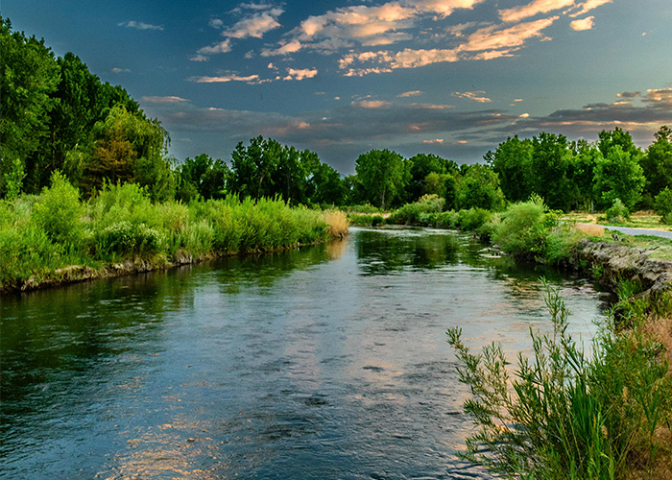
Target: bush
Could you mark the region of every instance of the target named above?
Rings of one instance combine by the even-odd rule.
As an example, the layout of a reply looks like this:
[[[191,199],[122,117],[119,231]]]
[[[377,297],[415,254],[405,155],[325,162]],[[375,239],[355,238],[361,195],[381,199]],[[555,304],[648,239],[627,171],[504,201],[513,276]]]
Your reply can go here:
[[[546,301],[554,328],[553,335],[539,336],[531,332],[534,354],[530,360],[520,355],[515,375],[511,377],[506,367],[508,363],[499,344],[494,343],[475,356],[462,342],[460,328],[448,329],[448,341],[454,348],[461,366],[458,370],[461,381],[469,386],[473,397],[465,402],[464,408],[479,429],[467,439],[467,452],[459,455],[506,478],[554,479],[605,479],[625,478],[624,468],[635,448],[651,462],[656,453],[655,428],[672,420],[672,376],[666,375],[669,365],[652,355],[652,341],[640,335],[617,336],[605,327],[595,340],[592,358],[587,357],[566,332],[568,312],[557,291],[547,287]]]
[[[435,194],[430,195],[425,195],[415,202],[404,205],[391,215],[388,219],[388,223],[414,225],[421,223],[426,224],[426,222],[421,222],[420,217],[422,214],[435,213],[441,212],[445,203],[445,199],[441,198]]]
[[[620,199],[616,198],[610,208],[606,210],[605,214],[608,222],[613,223],[622,223],[630,218],[630,212]]]
[[[661,216],[661,222],[662,222],[668,225],[672,225],[672,191],[667,187],[659,193],[655,198],[654,208],[656,213]]]
[[[482,227],[490,218],[491,214],[489,211],[481,208],[471,208],[467,210],[460,210],[458,214],[458,222],[460,230],[469,231],[475,231]]]
[[[61,173],[57,171],[51,176],[51,187],[44,190],[42,194],[38,199],[33,208],[32,218],[37,226],[43,229],[52,242],[66,246],[77,244],[82,237],[84,229],[82,218],[85,210],[79,200],[79,191],[69,183]]]

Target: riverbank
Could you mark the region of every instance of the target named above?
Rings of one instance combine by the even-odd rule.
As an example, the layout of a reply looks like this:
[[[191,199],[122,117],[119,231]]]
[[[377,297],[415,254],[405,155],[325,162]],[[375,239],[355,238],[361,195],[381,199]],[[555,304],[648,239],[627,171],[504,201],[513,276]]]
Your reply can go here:
[[[61,176],[39,196],[23,196],[11,202],[0,201],[0,292],[24,291],[107,277],[159,270],[226,256],[278,251],[322,242],[347,235],[346,214],[289,206],[279,199],[262,199],[257,201],[230,196],[222,200],[195,201],[185,205],[177,202],[153,203],[141,188],[132,184],[107,187],[95,197],[87,201],[80,201],[78,192]]]

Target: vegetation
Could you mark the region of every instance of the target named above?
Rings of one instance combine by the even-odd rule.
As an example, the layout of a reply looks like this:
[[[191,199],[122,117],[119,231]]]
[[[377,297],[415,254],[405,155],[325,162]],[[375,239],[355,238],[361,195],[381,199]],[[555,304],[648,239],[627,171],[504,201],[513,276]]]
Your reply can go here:
[[[0,201],[0,256],[4,259],[0,266],[0,289],[16,286],[32,277],[36,283],[48,278],[58,269],[74,265],[96,268],[128,259],[147,261],[157,266],[184,258],[205,257],[247,251],[262,251],[313,243],[342,235],[348,230],[345,215],[339,212],[322,212],[304,207],[291,208],[280,198],[254,200],[229,194],[226,198],[195,201],[188,204],[172,201],[161,203],[152,202],[147,189],[136,184],[105,185],[98,195],[86,201],[80,200],[78,190],[62,175],[57,173],[52,176],[52,185],[37,196],[21,196],[16,199]]]
[[[669,370],[669,363],[661,353],[661,343],[645,332],[645,307],[631,307],[634,329],[624,335],[615,335],[613,325],[605,325],[593,343],[592,357],[567,334],[567,310],[557,291],[547,287],[546,301],[554,327],[552,335],[539,335],[531,331],[534,352],[530,360],[519,354],[516,371],[512,372],[499,344],[483,347],[482,353],[474,354],[464,345],[459,327],[448,329],[449,343],[453,346],[461,365],[459,372],[461,381],[470,387],[472,396],[463,406],[479,429],[467,439],[467,451],[460,455],[506,478],[545,479],[613,479],[632,478],[638,472],[648,473],[647,478],[662,478],[661,473],[666,475],[672,458],[672,377]],[[670,308],[670,296],[657,302]],[[672,314],[672,307],[665,314]]]

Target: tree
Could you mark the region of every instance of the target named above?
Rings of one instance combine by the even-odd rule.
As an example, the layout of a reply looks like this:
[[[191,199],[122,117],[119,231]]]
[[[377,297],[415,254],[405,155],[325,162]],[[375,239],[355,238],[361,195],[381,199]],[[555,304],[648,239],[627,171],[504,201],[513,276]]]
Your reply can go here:
[[[408,182],[403,158],[397,153],[386,149],[384,150],[373,150],[358,157],[355,166],[356,174],[367,200],[374,205],[386,210],[403,190]]]
[[[148,193],[153,200],[162,201],[174,196],[175,184],[170,162],[167,156],[168,135],[157,120],[147,120],[140,115],[129,112],[122,106],[115,106],[104,121],[96,123],[91,134],[93,140],[89,155],[83,158],[81,187],[88,193],[101,189],[105,182],[137,183],[146,188]]]
[[[224,198],[226,194],[226,184],[231,172],[225,162],[220,159],[214,160],[206,154],[200,154],[193,159],[189,158],[185,159],[184,163],[177,169],[178,181],[178,198],[182,200],[187,201],[197,196],[206,199],[211,199]]]
[[[485,157],[494,172],[498,174],[500,180],[501,188],[505,196],[508,200],[513,202],[524,201],[528,199],[532,193],[534,184],[531,172],[531,168],[533,149],[533,143],[528,139],[520,140],[517,135],[512,138],[508,138],[506,142],[500,143],[498,147],[494,153],[488,152]]]
[[[625,131],[616,126],[613,132],[604,130],[599,133],[598,136],[597,147],[605,158],[606,158],[614,146],[620,146],[622,151],[629,154],[634,157],[637,157],[641,152],[635,145],[629,132]]]
[[[501,210],[504,206],[504,196],[499,183],[499,179],[496,173],[486,166],[479,164],[474,164],[469,167],[464,176],[457,180],[456,196],[458,209],[480,208],[490,210]]]
[[[410,201],[414,201],[427,192],[425,190],[427,176],[432,173],[440,174],[444,174],[457,171],[458,167],[456,163],[450,160],[445,159],[433,154],[418,154],[407,160],[410,167],[410,179],[407,188],[408,196]]]
[[[594,169],[598,159],[602,159],[602,155],[596,145],[591,144],[584,140],[580,140],[572,143],[571,148],[574,153],[568,172],[568,177],[571,188],[571,204],[572,208],[592,209],[594,205],[594,194],[593,189]]]
[[[666,126],[662,126],[655,134],[655,141],[648,148],[645,154],[640,161],[646,181],[644,192],[645,202],[651,208],[652,199],[657,196],[660,192],[666,188],[672,189],[672,129]]]
[[[630,211],[640,199],[645,182],[642,168],[638,163],[637,158],[628,153],[623,151],[620,145],[615,145],[609,152],[607,156],[602,158],[598,157],[594,172],[594,188],[595,196],[601,207],[606,208],[612,206],[616,199],[620,199]]]
[[[0,126],[0,195],[6,195],[8,174],[12,175],[12,180],[23,176],[23,190],[37,194],[42,186],[48,183],[50,173],[44,167],[47,151],[46,147],[49,131],[49,114],[55,103],[50,96],[60,82],[59,70],[52,51],[44,45],[44,40],[38,40],[34,37],[27,38],[23,33],[11,32],[11,21],[0,17]]]
[[[568,174],[572,157],[566,137],[542,132],[538,137],[533,137],[533,150],[531,162],[531,174],[534,192],[541,196],[548,207],[556,209],[568,210],[571,204],[571,183],[568,178]]]

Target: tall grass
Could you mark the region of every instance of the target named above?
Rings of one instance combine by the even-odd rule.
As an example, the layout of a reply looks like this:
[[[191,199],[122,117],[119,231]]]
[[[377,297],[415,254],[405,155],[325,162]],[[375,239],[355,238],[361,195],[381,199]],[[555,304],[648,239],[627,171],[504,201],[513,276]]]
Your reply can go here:
[[[338,237],[347,232],[347,220],[341,212],[322,212],[301,207],[291,208],[280,199],[263,199],[256,201],[231,195],[224,199],[193,202],[187,205],[177,202],[153,203],[142,188],[133,184],[109,185],[87,202],[80,201],[77,191],[60,174],[55,174],[51,186],[36,197],[21,196],[14,201],[0,201],[0,284],[0,288],[17,285],[31,277],[37,282],[53,273],[56,269],[75,264],[97,267],[102,264],[141,259],[159,264],[179,259],[254,251],[264,251],[323,241],[331,236]]]
[[[463,406],[478,428],[478,432],[467,439],[467,452],[460,455],[504,477],[547,480],[588,479],[612,480],[626,478],[628,472],[642,465],[653,466],[662,444],[656,434],[663,427],[669,428],[672,417],[672,377],[669,373],[669,364],[657,353],[652,339],[634,331],[629,335],[617,335],[606,325],[594,341],[593,357],[588,357],[566,332],[568,312],[557,291],[547,286],[546,301],[554,328],[553,334],[540,336],[531,331],[534,354],[530,360],[519,354],[517,371],[511,376],[501,346],[494,343],[478,354],[472,354],[462,341],[460,328],[448,329],[449,343],[453,346],[461,365],[459,372],[461,381],[470,386],[472,397]]]

